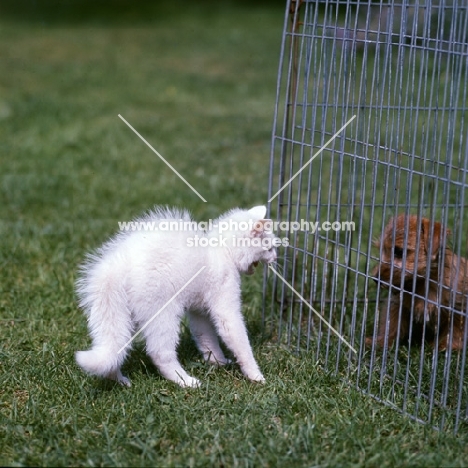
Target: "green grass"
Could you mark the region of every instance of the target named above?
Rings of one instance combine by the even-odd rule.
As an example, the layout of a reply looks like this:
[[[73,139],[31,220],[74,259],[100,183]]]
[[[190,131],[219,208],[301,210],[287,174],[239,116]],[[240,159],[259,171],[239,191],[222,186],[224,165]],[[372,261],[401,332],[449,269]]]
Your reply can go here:
[[[0,12],[0,239],[0,465],[42,466],[465,466],[468,453],[465,427],[456,437],[418,424],[364,396],[328,374],[311,353],[299,357],[261,338],[262,274],[244,280],[244,310],[257,357],[268,381],[263,387],[246,381],[236,367],[215,370],[201,361],[185,329],[180,350],[182,364],[204,383],[200,390],[184,390],[161,378],[139,346],[124,366],[134,385],[130,390],[83,374],[74,361],[74,352],[89,345],[84,316],[77,307],[73,287],[78,265],[85,255],[117,230],[117,220],[129,220],[155,204],[185,205],[202,221],[234,206],[249,206],[266,202],[270,144],[283,13],[283,3],[219,2],[174,2],[133,3],[120,0],[110,9],[107,4],[86,2],[48,3],[39,10],[36,2],[2,4]],[[209,201],[203,204],[117,117],[120,113]]]

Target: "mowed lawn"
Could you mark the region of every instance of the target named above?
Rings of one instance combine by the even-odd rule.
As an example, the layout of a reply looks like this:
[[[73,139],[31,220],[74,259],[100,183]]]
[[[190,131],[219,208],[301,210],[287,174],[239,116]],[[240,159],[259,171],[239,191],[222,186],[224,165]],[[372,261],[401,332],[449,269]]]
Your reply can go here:
[[[244,311],[255,353],[268,382],[258,386],[246,380],[235,366],[219,370],[202,363],[185,326],[179,351],[184,367],[203,382],[201,389],[182,389],[162,378],[145,355],[143,345],[138,345],[123,369],[133,382],[131,389],[85,375],[74,362],[74,351],[90,346],[85,319],[76,302],[74,287],[78,266],[86,254],[118,230],[118,221],[128,221],[157,203],[188,207],[198,220],[207,220],[234,206],[248,207],[266,203],[271,135],[284,9],[282,2],[213,1],[189,2],[74,1],[64,2],[2,2],[0,11],[0,465],[29,466],[429,466],[466,466],[468,462],[468,429],[462,426],[457,437],[417,424],[329,376],[310,355],[295,355],[261,335],[262,273],[243,279]],[[205,204],[124,124],[119,113],[144,137],[208,200]]]

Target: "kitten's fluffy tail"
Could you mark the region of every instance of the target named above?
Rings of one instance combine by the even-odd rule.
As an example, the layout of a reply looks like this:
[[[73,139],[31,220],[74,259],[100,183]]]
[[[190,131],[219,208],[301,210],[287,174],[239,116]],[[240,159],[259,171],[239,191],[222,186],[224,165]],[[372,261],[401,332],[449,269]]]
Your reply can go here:
[[[133,329],[130,311],[127,307],[127,300],[124,287],[124,268],[114,262],[106,262],[93,257],[82,269],[82,276],[77,285],[77,291],[80,298],[80,304],[86,311],[88,318],[88,325],[93,342],[92,350],[85,351],[78,351],[75,356],[78,364],[88,373],[117,380],[121,380],[120,368],[130,348],[128,344],[131,339]]]
[[[120,367],[121,363],[117,358],[117,354],[111,352],[106,348],[98,346],[99,347],[94,347],[90,350],[86,351],[79,351],[74,355],[79,366],[89,374],[105,377],[110,377],[114,375]]]

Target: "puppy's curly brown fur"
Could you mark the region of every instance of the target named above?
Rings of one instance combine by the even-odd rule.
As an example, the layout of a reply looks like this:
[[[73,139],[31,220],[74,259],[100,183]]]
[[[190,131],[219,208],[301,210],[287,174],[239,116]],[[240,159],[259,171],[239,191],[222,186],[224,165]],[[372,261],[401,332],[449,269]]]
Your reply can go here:
[[[465,336],[465,318],[468,301],[468,260],[454,254],[446,245],[446,237],[450,232],[440,223],[416,216],[401,214],[389,221],[384,230],[382,239],[375,244],[381,249],[380,263],[372,270],[372,275],[380,287],[389,289],[390,296],[380,314],[377,335],[365,338],[367,346],[375,343],[380,347],[391,346],[397,338],[402,342],[412,341],[421,343],[423,338],[432,346],[438,346],[438,350],[458,350],[462,349]]]

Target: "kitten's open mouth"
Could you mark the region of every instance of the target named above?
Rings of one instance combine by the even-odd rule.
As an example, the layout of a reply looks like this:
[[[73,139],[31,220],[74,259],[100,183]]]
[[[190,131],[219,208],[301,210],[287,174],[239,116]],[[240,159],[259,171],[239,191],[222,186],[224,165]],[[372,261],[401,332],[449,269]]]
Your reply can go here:
[[[254,273],[255,269],[255,267],[257,267],[259,263],[258,261],[254,262],[253,262],[249,267],[246,273],[248,275],[252,275]]]

